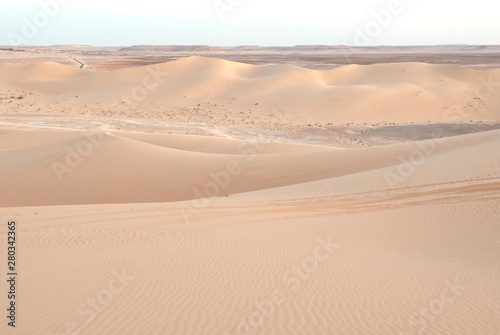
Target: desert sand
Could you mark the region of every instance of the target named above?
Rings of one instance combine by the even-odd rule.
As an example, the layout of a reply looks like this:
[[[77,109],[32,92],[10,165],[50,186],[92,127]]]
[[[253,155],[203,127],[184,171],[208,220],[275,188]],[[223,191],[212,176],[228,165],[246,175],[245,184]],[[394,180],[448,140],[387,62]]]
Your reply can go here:
[[[18,334],[54,335],[71,334],[458,334],[500,334],[500,316],[500,69],[477,70],[456,65],[407,62],[344,66],[320,72],[288,64],[254,65],[206,57],[194,56],[163,63],[104,71],[51,61],[0,62],[0,68],[0,150],[0,206],[2,246],[7,244],[7,220],[16,220],[18,232]],[[1,332],[12,330],[2,319]],[[7,249],[2,247],[0,259],[7,259]],[[2,308],[9,303],[2,292]],[[9,291],[4,280],[0,290]]]

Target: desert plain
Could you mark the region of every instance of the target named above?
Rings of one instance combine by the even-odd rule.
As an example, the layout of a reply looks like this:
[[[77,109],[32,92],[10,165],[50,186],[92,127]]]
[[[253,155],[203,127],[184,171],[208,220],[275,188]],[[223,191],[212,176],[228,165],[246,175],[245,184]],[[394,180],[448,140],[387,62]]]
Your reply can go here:
[[[17,222],[17,328],[7,326],[8,282],[1,280],[2,334],[51,335],[88,334],[271,334],[498,335],[500,326],[500,46],[452,46],[384,48],[310,47],[281,48],[151,47],[100,48],[88,46],[56,46],[50,47],[0,48],[0,235],[2,263],[7,257],[8,221]]]

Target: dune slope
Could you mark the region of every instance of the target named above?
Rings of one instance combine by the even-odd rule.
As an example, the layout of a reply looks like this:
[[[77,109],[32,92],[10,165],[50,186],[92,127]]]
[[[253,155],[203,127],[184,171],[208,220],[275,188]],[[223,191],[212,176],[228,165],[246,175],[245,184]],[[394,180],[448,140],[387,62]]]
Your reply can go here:
[[[105,132],[89,132],[45,130],[15,130],[0,135],[1,159],[0,174],[2,189],[0,203],[4,206],[29,206],[52,205],[161,202],[219,196],[294,184],[357,173],[401,164],[401,157],[410,157],[416,150],[425,159],[425,155],[444,155],[457,150],[497,141],[500,130],[443,139],[438,143],[434,140],[386,146],[345,150],[287,144],[280,145],[237,140],[211,139],[212,147],[223,147],[217,152],[210,152],[195,145],[179,148],[179,136],[174,136],[175,143],[169,148],[169,135],[155,135],[155,141],[142,141],[137,137]],[[31,138],[34,143],[21,143],[26,138]],[[51,140],[41,141],[42,134]],[[32,192],[33,188],[44,192]],[[401,179],[397,175],[391,179]]]
[[[325,334],[498,334],[500,320],[495,308],[499,305],[500,251],[500,149],[499,131],[494,131],[446,139],[438,144],[434,152],[398,185],[390,185],[386,173],[397,173],[399,165],[386,157],[410,154],[421,147],[415,143],[362,150],[324,150],[319,158],[316,151],[283,147],[281,152],[268,152],[257,156],[242,173],[250,189],[270,187],[276,181],[267,179],[264,171],[252,174],[262,164],[270,175],[287,165],[294,168],[281,172],[283,185],[323,178],[315,181],[223,197],[166,203],[2,208],[0,214],[17,220],[22,241],[22,265],[19,270],[24,279],[19,300],[23,317],[19,323],[19,331],[28,334],[63,334],[68,328],[83,334]],[[144,162],[144,166],[134,165],[132,160],[118,161],[121,167],[97,183],[87,178],[88,189],[73,183],[67,192],[68,199],[100,189],[119,188],[112,178],[118,173],[135,172],[119,179],[123,184],[137,191],[170,184],[183,189],[193,171],[176,174],[175,162],[188,161],[192,167],[205,158],[207,148],[179,148],[179,136],[170,149],[167,138],[157,145],[108,134],[96,155],[109,166],[124,147],[122,155]],[[82,136],[77,133],[42,132],[52,141],[41,142],[37,148],[63,146]],[[233,146],[226,143],[207,162],[220,167],[219,160],[238,159]],[[350,159],[352,171],[342,173],[335,167],[343,162],[335,159],[345,152],[357,152]],[[2,151],[15,150],[19,165],[22,151],[30,143],[13,141],[11,150],[2,140]],[[24,162],[44,164],[49,158],[32,150]],[[57,185],[53,181],[38,199],[56,199]],[[248,187],[236,177],[231,183],[240,192]],[[1,192],[13,195],[13,201],[20,201],[15,187]],[[3,133],[13,138],[28,138],[24,132]],[[305,159],[309,162],[307,177],[299,163]],[[82,171],[95,169],[94,163],[81,166]],[[146,184],[146,176],[155,176],[154,183]],[[150,172],[143,175],[138,173],[139,167]],[[38,181],[22,178],[27,185]],[[158,175],[168,180],[164,185]],[[12,171],[20,169],[13,164]]]

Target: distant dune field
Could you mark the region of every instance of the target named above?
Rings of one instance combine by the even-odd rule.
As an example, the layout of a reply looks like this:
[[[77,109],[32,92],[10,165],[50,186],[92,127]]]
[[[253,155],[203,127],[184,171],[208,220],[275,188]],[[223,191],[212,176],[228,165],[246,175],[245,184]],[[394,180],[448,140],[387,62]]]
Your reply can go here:
[[[105,72],[87,71],[54,63],[37,63],[29,65],[0,65],[0,70],[4,75],[0,80],[0,91],[17,95],[32,93],[26,100],[2,106],[4,113],[21,113],[38,111],[74,114],[165,118],[170,120],[207,122],[229,125],[243,123],[247,126],[267,124],[280,120],[277,114],[285,108],[288,112],[285,116],[291,124],[298,122],[325,125],[329,123],[374,122],[481,121],[498,121],[500,69],[479,71],[452,65],[432,65],[420,63],[383,64],[367,66],[351,65],[327,71],[317,71],[286,65],[258,66],[202,57],[190,57],[167,63]],[[457,106],[464,110],[453,110]]]

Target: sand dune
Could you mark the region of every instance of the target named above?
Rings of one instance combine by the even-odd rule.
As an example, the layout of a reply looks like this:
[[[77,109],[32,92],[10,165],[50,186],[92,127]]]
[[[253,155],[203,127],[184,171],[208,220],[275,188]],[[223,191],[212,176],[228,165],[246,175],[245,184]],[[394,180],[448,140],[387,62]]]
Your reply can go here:
[[[5,206],[29,206],[75,204],[133,203],[178,201],[207,196],[212,197],[288,185],[357,173],[401,164],[400,157],[409,157],[417,148],[432,148],[436,146],[433,140],[428,141],[351,150],[343,150],[287,144],[269,144],[231,140],[207,140],[204,148],[193,143],[188,146],[180,144],[189,142],[189,138],[175,137],[173,145],[169,147],[169,135],[154,135],[154,140],[144,141],[138,136],[94,132],[86,133],[66,131],[19,131],[5,132],[0,138],[2,142],[2,159],[1,184],[3,188],[0,202]],[[498,140],[499,130],[451,138],[433,150],[432,155],[442,155],[452,151]],[[39,132],[43,133],[51,141],[41,142]],[[28,192],[32,188],[48,190],[44,192]],[[32,142],[23,143],[23,138],[32,138]],[[220,147],[217,151],[207,148]]]
[[[367,66],[351,65],[327,71],[315,71],[287,65],[258,66],[202,57],[189,57],[168,63],[103,72],[83,70],[53,63],[18,66],[2,65],[1,71],[7,74],[0,79],[0,87],[42,94],[27,111],[32,112],[35,106],[58,103],[58,109],[73,114],[100,115],[105,112],[111,115],[137,115],[139,109],[155,110],[147,117],[160,118],[169,112],[182,114],[187,106],[197,110],[204,110],[215,118],[227,123],[250,110],[259,115],[269,117],[268,121],[273,122],[277,110],[287,109],[286,118],[303,123],[383,122],[466,121],[497,121],[500,96],[492,92],[499,87],[500,70],[477,71],[456,66],[413,63],[383,64]],[[464,109],[459,113],[453,111],[457,106]]]
[[[288,65],[257,66],[200,57],[191,57],[167,63],[105,72],[77,69],[49,62],[19,65],[0,64],[0,94],[24,98],[0,100],[0,217],[17,222],[19,287],[17,331],[21,334],[47,335],[144,334],[290,335],[379,334],[466,334],[497,335],[500,328],[498,308],[500,301],[500,157],[499,70],[476,71],[455,66],[412,63],[348,66],[326,71],[315,71]],[[7,242],[7,229],[1,228],[0,241]],[[0,258],[7,259],[7,248],[0,248]],[[139,92],[147,92],[140,100],[131,98]],[[0,332],[9,329],[3,321]]]

